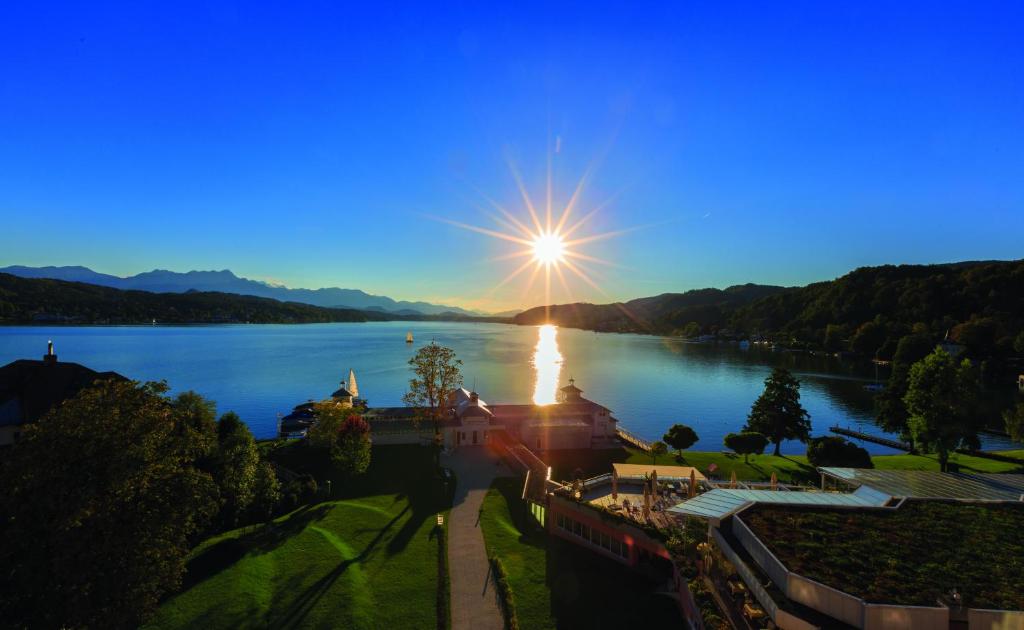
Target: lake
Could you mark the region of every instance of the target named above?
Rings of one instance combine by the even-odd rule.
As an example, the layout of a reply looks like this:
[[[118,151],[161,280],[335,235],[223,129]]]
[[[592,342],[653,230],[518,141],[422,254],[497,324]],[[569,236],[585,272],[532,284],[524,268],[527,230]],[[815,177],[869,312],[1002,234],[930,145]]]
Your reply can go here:
[[[77,362],[98,371],[113,370],[135,380],[166,380],[174,392],[192,389],[217,402],[219,412],[236,411],[259,439],[276,436],[277,417],[303,401],[328,397],[350,370],[355,368],[360,394],[373,406],[399,406],[410,376],[408,360],[420,346],[433,340],[453,348],[461,360],[466,388],[475,387],[485,401],[496,403],[549,402],[571,376],[587,398],[611,408],[623,427],[646,439],[657,440],[673,422],[690,424],[701,438],[695,450],[722,450],[723,435],[740,429],[772,366],[787,366],[802,382],[802,402],[811,415],[815,435],[826,434],[829,426],[837,424],[879,435],[884,434],[873,424],[873,394],[863,387],[875,381],[874,367],[832,359],[725,344],[700,344],[653,336],[602,334],[572,329],[444,322],[383,322],[352,324],[69,327],[0,327],[0,365],[19,358],[41,358],[51,338],[60,360]],[[986,437],[987,448],[1009,447],[1006,439]],[[798,442],[782,447],[787,454],[802,454],[806,448]],[[864,443],[871,453],[893,452],[885,447]],[[414,344],[404,343],[407,330],[415,336]]]

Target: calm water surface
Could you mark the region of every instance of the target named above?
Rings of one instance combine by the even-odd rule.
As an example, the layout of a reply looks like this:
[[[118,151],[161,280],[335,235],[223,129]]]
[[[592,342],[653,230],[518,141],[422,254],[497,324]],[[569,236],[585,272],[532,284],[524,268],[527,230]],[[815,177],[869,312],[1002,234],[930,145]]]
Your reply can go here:
[[[815,435],[824,434],[833,423],[881,435],[873,421],[873,395],[863,387],[876,379],[872,368],[820,358],[719,344],[694,344],[653,336],[605,334],[569,329],[492,324],[383,322],[356,324],[79,327],[0,327],[0,365],[19,358],[39,358],[52,338],[60,360],[77,362],[100,371],[113,370],[135,380],[166,380],[173,391],[194,390],[216,401],[220,412],[234,410],[247,422],[257,437],[274,437],[278,414],[305,400],[326,398],[354,367],[360,392],[372,406],[399,406],[410,375],[407,363],[417,348],[433,339],[454,349],[462,361],[466,387],[475,386],[486,402],[552,402],[556,389],[572,376],[587,397],[609,407],[626,428],[647,439],[658,439],[670,425],[679,421],[693,426],[701,438],[695,449],[721,451],[724,434],[739,430],[773,365],[787,366],[802,382],[802,402],[811,415]],[[804,453],[803,444],[784,444],[786,453]],[[873,453],[891,452],[883,446],[863,444]],[[414,332],[415,344],[405,344],[406,330]],[[988,439],[985,446],[998,447],[998,440]]]

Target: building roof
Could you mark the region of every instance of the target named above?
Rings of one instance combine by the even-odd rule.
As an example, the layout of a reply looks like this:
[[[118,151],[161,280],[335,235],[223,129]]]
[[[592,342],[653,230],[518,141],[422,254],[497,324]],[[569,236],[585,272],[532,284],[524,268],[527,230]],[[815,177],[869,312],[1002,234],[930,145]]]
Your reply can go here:
[[[690,479],[692,471],[698,481],[705,480],[705,476],[700,471],[694,467],[683,466],[651,465],[618,463],[614,463],[613,468],[620,477],[635,477],[650,476],[652,472],[657,471],[658,480],[677,479]]]
[[[892,497],[868,490],[854,493],[755,490],[737,489],[714,489],[672,507],[667,511],[682,516],[690,516],[720,520],[752,504],[762,504],[845,507],[883,507]]]
[[[128,380],[117,372],[98,372],[74,362],[58,362],[55,358],[51,361],[35,360],[17,360],[0,368],[0,405],[17,411],[0,417],[0,424],[15,425],[36,421],[54,406],[75,395],[82,389],[89,386],[95,381],[105,379]]]
[[[979,501],[1024,501],[1024,474],[988,474],[948,473],[932,471],[857,469],[857,468],[820,467],[818,472],[858,487],[869,487],[877,491],[899,497],[935,499],[953,499]]]
[[[343,385],[339,389],[332,393],[331,398],[344,398],[348,397],[349,398],[354,397],[352,393],[347,390]]]

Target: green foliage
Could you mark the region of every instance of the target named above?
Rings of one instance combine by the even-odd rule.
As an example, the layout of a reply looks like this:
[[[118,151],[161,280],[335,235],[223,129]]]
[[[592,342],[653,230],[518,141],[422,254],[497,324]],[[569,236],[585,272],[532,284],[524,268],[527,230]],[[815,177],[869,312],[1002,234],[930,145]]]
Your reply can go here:
[[[892,369],[885,389],[876,396],[877,419],[880,426],[887,431],[898,434],[910,440],[908,424],[909,415],[903,400],[907,390],[911,366],[925,357],[935,348],[935,344],[926,334],[914,333],[900,339],[892,361]]]
[[[869,453],[863,448],[843,438],[834,436],[823,436],[809,440],[806,456],[810,464],[815,467],[829,466],[834,467],[869,468],[874,467]]]
[[[878,352],[882,347],[886,339],[886,328],[876,320],[872,320],[864,323],[858,327],[850,340],[850,351],[866,357],[875,357]]]
[[[251,518],[256,522],[265,522],[271,519],[282,498],[281,485],[273,465],[263,460],[257,467],[253,485],[253,498],[249,507]]]
[[[451,394],[462,385],[461,360],[457,359],[454,350],[432,342],[419,349],[408,362],[414,376],[409,382],[409,388],[403,399],[406,405],[423,410],[424,414],[434,423],[435,432],[439,432],[439,421],[445,415]]]
[[[170,401],[177,421],[177,429],[180,434],[193,450],[191,454],[194,459],[202,461],[212,456],[217,444],[216,404],[191,390],[181,393]]]
[[[897,340],[913,331],[928,337],[932,345],[957,324],[985,318],[991,319],[991,335],[995,340],[1020,338],[1024,329],[1024,261],[890,266],[859,268],[835,280],[796,288],[744,285],[721,290],[707,289],[637,299],[621,304],[570,304],[530,309],[513,318],[519,324],[555,323],[562,326],[608,331],[670,334],[695,321],[705,330],[729,329],[735,334],[760,334],[777,341],[818,346],[825,340],[828,325],[854,332],[850,342],[860,354],[888,359]],[[882,332],[868,328],[859,340],[857,334],[869,322],[876,322]],[[997,342],[992,351],[1002,355],[1004,347]],[[984,352],[985,343],[974,346]],[[983,331],[982,342],[990,332]]]
[[[1024,402],[1018,402],[1014,408],[1004,412],[1004,418],[1006,431],[1015,442],[1024,442]]]
[[[371,463],[371,446],[369,425],[364,419],[357,415],[350,415],[343,423],[338,432],[336,441],[331,450],[331,458],[333,463],[345,476],[349,477],[365,473]]]
[[[750,454],[762,454],[769,442],[768,438],[764,434],[752,431],[746,431],[738,433],[730,433],[725,436],[723,441],[725,446],[736,453],[744,456],[744,463],[748,463],[748,458]]]
[[[743,512],[742,519],[788,569],[872,603],[931,606],[954,585],[963,594],[966,607],[1008,610],[1024,610],[1024,561],[1024,535],[1024,504],[990,505],[911,500],[894,510],[873,510],[803,509],[760,505]]]
[[[448,558],[448,542],[447,529],[443,526],[437,526],[435,530],[438,543],[438,578],[437,601],[437,630],[447,630],[451,627],[450,572]]]
[[[701,327],[699,323],[691,321],[680,331],[681,336],[690,339],[698,337],[701,335]]]
[[[228,412],[221,416],[217,424],[217,447],[212,459],[211,473],[219,488],[222,503],[221,512],[221,523],[228,528],[235,526],[248,510],[254,501],[260,468],[259,452],[249,429],[234,412]],[[266,484],[270,483],[268,479],[261,479],[260,483]],[[262,492],[270,492],[269,487],[263,487]]]
[[[307,433],[307,440],[310,446],[325,453],[330,453],[336,442],[342,423],[354,411],[349,407],[344,407],[340,404],[332,400],[325,400],[316,404],[313,410],[316,421],[309,429]]]
[[[786,368],[776,367],[766,380],[764,391],[754,403],[744,428],[744,432],[758,432],[768,437],[771,442],[775,444],[775,456],[780,455],[780,445],[783,440],[790,439],[804,441],[808,439],[811,426],[809,415],[800,403],[800,384]]]
[[[690,447],[698,441],[698,436],[692,428],[686,425],[680,424],[673,424],[662,438],[665,443],[676,450],[681,451]]]
[[[127,291],[83,283],[44,279],[31,279],[0,273],[0,293],[7,305],[0,310],[0,322],[25,323],[44,321],[84,324],[113,324],[148,323],[155,319],[161,323],[307,323],[381,321],[391,318],[385,314],[348,309],[326,308],[292,302],[282,302],[274,299],[215,292],[155,293],[143,291]]]
[[[651,463],[656,463],[656,458],[665,455],[668,451],[668,447],[666,443],[661,441],[657,441],[652,443],[650,449],[650,453],[654,461]]]
[[[191,537],[204,529],[217,510],[218,489],[211,476],[195,466],[196,455],[208,452],[217,437],[207,414],[209,407],[196,395],[181,395],[172,402],[165,399],[166,385],[111,381],[99,381],[24,429],[21,440],[6,453],[1,465],[6,491],[0,495],[0,567],[0,616],[6,625],[18,627],[135,627],[151,613],[164,595],[179,586]]]
[[[932,353],[911,367],[906,395],[903,399],[909,415],[908,429],[916,447],[936,452],[939,458],[941,469],[946,470],[950,452],[963,445],[972,448],[980,448],[977,435],[978,423],[974,410],[974,404],[978,397],[979,387],[976,374],[969,360],[965,359],[959,364],[948,353],[937,347]]]
[[[504,620],[504,626],[505,630],[518,630],[519,626],[515,603],[515,598],[502,560],[496,556],[491,557],[492,572],[500,606]]]

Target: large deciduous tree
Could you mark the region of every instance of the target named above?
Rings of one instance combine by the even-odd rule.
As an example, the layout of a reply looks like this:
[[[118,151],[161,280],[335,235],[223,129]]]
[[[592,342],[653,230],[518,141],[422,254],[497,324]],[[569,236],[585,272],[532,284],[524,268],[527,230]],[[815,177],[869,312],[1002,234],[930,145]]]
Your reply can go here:
[[[932,353],[911,367],[909,376],[907,392],[903,400],[909,415],[908,430],[916,448],[936,453],[942,471],[947,471],[950,452],[961,446],[980,447],[977,432],[979,427],[978,418],[974,412],[979,390],[977,375],[970,361],[966,359],[959,363],[941,348],[936,348]]]
[[[368,423],[360,416],[354,414],[347,417],[339,429],[338,436],[332,452],[332,460],[335,464],[344,474],[349,476],[362,474],[368,469],[371,459],[371,452],[370,429]]]
[[[810,464],[815,467],[829,466],[859,468],[874,468],[873,463],[869,454],[865,449],[843,438],[835,436],[824,436],[813,438],[809,441],[806,455]]]
[[[901,337],[892,360],[890,375],[885,388],[876,398],[877,418],[880,426],[887,431],[899,434],[905,439],[910,440],[908,424],[909,415],[903,399],[906,394],[911,366],[925,357],[935,348],[935,342],[926,334],[920,332]]]
[[[409,382],[409,391],[402,397],[405,403],[420,410],[423,416],[432,421],[436,435],[440,435],[440,423],[447,413],[449,400],[454,390],[462,385],[461,360],[457,359],[454,350],[432,342],[419,349],[409,362],[414,377]]]
[[[752,406],[744,431],[762,433],[775,445],[774,453],[777,457],[780,453],[780,445],[783,440],[794,439],[806,443],[811,428],[809,415],[800,403],[800,383],[786,368],[776,367],[765,381],[765,389]]]
[[[136,627],[145,620],[165,594],[179,587],[192,537],[205,528],[217,511],[218,487],[210,475],[196,466],[197,455],[208,454],[216,439],[209,416],[210,405],[196,394],[181,395],[171,402],[163,396],[167,385],[111,381],[100,381],[25,428],[21,439],[0,462],[5,488],[0,501],[0,620],[13,627],[88,627],[101,628]]]

